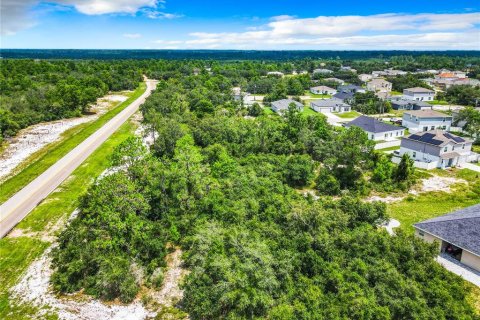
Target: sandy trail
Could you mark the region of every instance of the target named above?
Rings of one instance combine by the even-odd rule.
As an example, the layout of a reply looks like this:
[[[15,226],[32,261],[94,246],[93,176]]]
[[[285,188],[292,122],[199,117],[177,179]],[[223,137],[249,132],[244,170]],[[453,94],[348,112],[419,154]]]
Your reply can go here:
[[[128,97],[120,94],[111,94],[98,99],[96,103],[89,109],[95,113],[81,117],[42,123],[31,126],[20,131],[12,140],[4,151],[0,156],[0,181],[4,180],[14,173],[16,167],[33,154],[47,145],[60,139],[62,134],[66,131],[81,124],[92,121],[104,114],[116,103],[125,101]]]

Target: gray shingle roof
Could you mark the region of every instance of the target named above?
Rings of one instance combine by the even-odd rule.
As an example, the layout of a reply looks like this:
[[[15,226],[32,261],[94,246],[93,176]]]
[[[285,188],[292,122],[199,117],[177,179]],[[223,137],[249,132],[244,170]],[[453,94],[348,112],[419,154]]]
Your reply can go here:
[[[333,96],[333,97],[338,99],[343,100],[353,99],[354,95],[355,94],[350,92],[348,93],[343,92],[339,92],[334,95]]]
[[[325,107],[344,106],[350,106],[341,100],[333,98],[334,99],[322,99],[311,101],[311,106]]]
[[[378,133],[399,130],[403,129],[402,127],[391,125],[380,121],[374,118],[365,116],[361,116],[346,124],[345,127],[355,126],[359,127],[366,131],[374,133]]]
[[[446,241],[480,256],[480,204],[479,204],[462,209],[446,215],[423,221],[414,225],[418,229],[425,231]]]
[[[273,107],[274,107],[279,110],[287,110],[290,104],[293,103],[299,108],[303,108],[303,104],[297,101],[290,99],[281,99],[283,100],[278,100],[271,103]]]

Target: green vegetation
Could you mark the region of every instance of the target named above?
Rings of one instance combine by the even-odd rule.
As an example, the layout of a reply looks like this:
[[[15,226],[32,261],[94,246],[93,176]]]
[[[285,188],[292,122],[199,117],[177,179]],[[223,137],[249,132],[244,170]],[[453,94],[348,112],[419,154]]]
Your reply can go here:
[[[439,98],[446,101],[451,104],[455,104],[467,106],[476,106],[478,97],[480,97],[480,86],[458,85],[454,85],[447,89],[445,93],[439,95]]]
[[[382,152],[392,151],[399,150],[400,148],[400,146],[392,146],[394,147],[390,147],[381,149],[377,149],[377,151]]]
[[[61,235],[59,245],[53,254],[54,267],[53,286],[60,292],[84,291],[100,299],[130,301],[142,287],[157,287],[167,244],[183,247],[185,267],[190,271],[183,282],[184,296],[180,304],[192,319],[438,319],[475,319],[474,309],[469,299],[471,291],[458,276],[451,274],[435,262],[436,248],[404,232],[392,237],[377,226],[388,218],[385,205],[381,203],[365,203],[358,197],[368,195],[371,188],[407,188],[414,180],[412,161],[405,157],[399,166],[392,164],[385,155],[373,151],[374,143],[358,128],[332,128],[321,115],[302,113],[292,106],[281,116],[259,115],[253,118],[244,116],[249,110],[234,102],[222,78],[206,73],[193,77],[179,77],[161,81],[158,89],[142,107],[145,124],[159,133],[149,153],[135,138],[124,142],[114,153],[113,164],[125,168],[91,187],[79,206],[80,214]],[[318,191],[321,202],[298,191]],[[131,276],[134,269],[138,277]]]
[[[475,144],[480,146],[480,111],[475,109],[471,107],[466,107],[468,108],[463,109],[458,112],[458,116],[455,119],[453,124],[458,125],[463,122],[464,123],[462,129],[471,137],[475,137]]]
[[[1,184],[2,191],[0,195],[0,203],[5,201],[47,169],[80,143],[101,127],[141,95],[146,89],[146,85],[142,82],[139,87],[133,92],[127,100],[94,121],[77,126],[67,131],[63,134],[62,139],[45,147],[25,161],[26,165],[19,173],[11,177]]]
[[[391,105],[388,101],[384,101],[380,99],[376,96],[374,92],[368,91],[365,93],[355,93],[353,101],[351,103],[352,109],[359,112],[363,114],[370,114],[387,113],[392,110]]]
[[[443,100],[431,100],[433,101],[428,101],[426,102],[432,105],[448,105],[449,103],[447,101]]]
[[[35,309],[22,305],[9,304],[8,291],[16,282],[32,261],[40,256],[51,243],[41,240],[43,233],[50,234],[49,230],[61,219],[65,219],[79,204],[78,198],[85,193],[88,188],[101,173],[110,166],[110,160],[105,156],[111,154],[116,146],[132,135],[135,127],[131,122],[125,124],[104,143],[78,168],[73,172],[72,176],[60,185],[58,190],[47,197],[45,201],[32,211],[16,228],[23,230],[29,234],[15,238],[6,237],[0,240],[0,281],[2,285],[0,289],[0,319],[26,319],[26,313],[34,315]],[[8,312],[14,312],[18,317],[11,316]]]
[[[17,131],[30,125],[45,121],[49,121],[77,116],[89,110],[88,106],[109,91],[117,91],[129,89],[134,89],[141,78],[141,73],[139,69],[135,68],[125,61],[110,62],[94,61],[76,61],[56,60],[46,61],[24,60],[8,60],[2,59],[0,71],[0,144],[3,138],[14,136]]]
[[[303,95],[308,96],[312,98],[318,99],[331,98],[332,96],[328,94],[315,94],[311,92],[308,90],[306,90]]]
[[[351,118],[355,118],[360,116],[361,114],[359,112],[352,110],[352,111],[340,113],[333,113],[336,115],[341,118],[347,118],[345,119]]]

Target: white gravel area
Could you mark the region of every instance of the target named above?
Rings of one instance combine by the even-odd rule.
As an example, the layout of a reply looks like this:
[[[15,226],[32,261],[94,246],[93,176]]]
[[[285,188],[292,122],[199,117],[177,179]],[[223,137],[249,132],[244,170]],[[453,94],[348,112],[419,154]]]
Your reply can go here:
[[[394,219],[390,219],[386,224],[382,225],[387,231],[390,235],[394,235],[395,234],[393,230],[394,228],[398,228],[400,226],[400,222],[398,220]]]
[[[457,183],[467,183],[465,180],[456,178],[448,177],[434,176],[432,177],[427,179],[423,179],[422,182],[421,192],[433,192],[438,191],[451,192],[451,190],[450,186]]]
[[[47,145],[60,139],[61,135],[69,129],[84,123],[92,121],[108,111],[112,102],[120,102],[125,101],[128,97],[116,94],[111,94],[98,99],[96,104],[91,107],[91,111],[96,113],[81,117],[41,123],[31,126],[20,131],[12,140],[0,156],[0,181],[4,180],[12,174],[13,174],[16,167],[34,153],[38,151]]]
[[[12,296],[26,303],[30,303],[40,308],[42,313],[47,313],[46,307],[57,313],[60,319],[65,320],[140,320],[155,316],[156,314],[144,308],[139,300],[127,305],[106,305],[98,300],[90,299],[81,299],[85,301],[76,301],[67,296],[63,297],[58,297],[53,294],[50,287],[50,278],[53,270],[50,268],[51,260],[49,256],[51,249],[47,249],[41,257],[32,263],[19,283],[11,289]]]

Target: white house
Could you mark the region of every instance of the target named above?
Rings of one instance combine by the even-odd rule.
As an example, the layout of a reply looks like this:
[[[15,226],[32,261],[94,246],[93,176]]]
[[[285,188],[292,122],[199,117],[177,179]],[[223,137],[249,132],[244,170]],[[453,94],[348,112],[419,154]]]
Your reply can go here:
[[[435,92],[432,90],[420,87],[416,87],[412,88],[404,89],[403,92],[404,98],[409,100],[424,101],[432,101],[434,100]]]
[[[467,162],[471,161],[471,155],[472,141],[459,137],[442,130],[437,129],[433,130],[411,134],[402,138],[399,153],[400,158],[404,154],[408,154],[416,162],[421,162],[415,166],[427,169],[452,167]]]
[[[267,76],[272,76],[283,77],[284,75],[284,73],[277,71],[270,71],[272,72],[267,72]]]
[[[332,70],[326,69],[315,69],[314,71],[313,69],[313,74],[332,74],[333,72]]]
[[[347,112],[351,110],[351,106],[349,104],[345,103],[341,100],[334,98],[330,99],[323,99],[315,100],[310,103],[310,106],[314,111],[322,113],[336,112],[340,113]]]
[[[281,99],[283,100],[278,100],[271,103],[271,108],[274,112],[279,113],[283,112],[289,109],[290,105],[294,104],[296,108],[300,111],[302,111],[304,106],[303,104],[297,101],[290,99]]]
[[[333,77],[329,78],[322,79],[325,81],[332,82],[333,82],[337,83],[341,85],[345,84],[345,81],[341,79]]]
[[[433,130],[436,129],[442,129],[448,131],[452,124],[452,116],[432,110],[425,109],[423,110],[411,110],[404,112],[402,119],[402,126],[407,127],[411,133]]]
[[[374,118],[365,116],[361,116],[344,125],[347,127],[355,126],[360,127],[363,131],[367,133],[369,139],[376,141],[391,141],[399,138],[404,135],[405,128],[396,126],[382,122]]]
[[[314,94],[333,95],[337,93],[337,90],[327,86],[318,86],[310,88],[310,92]]]
[[[372,80],[373,78],[374,77],[370,74],[359,74],[358,76],[359,80],[363,81],[361,82],[366,82]]]
[[[377,78],[367,82],[367,90],[375,92],[391,92],[392,88],[392,83],[389,82],[381,78]]]
[[[249,97],[249,93],[245,92],[242,92],[240,87],[233,87],[232,90],[233,97],[235,101],[240,101],[247,102]]]

